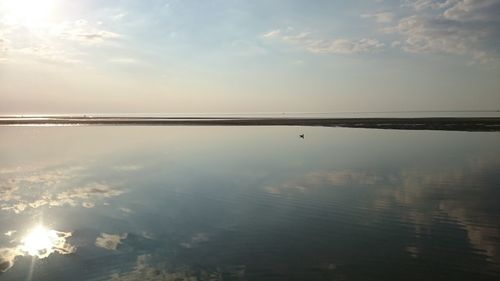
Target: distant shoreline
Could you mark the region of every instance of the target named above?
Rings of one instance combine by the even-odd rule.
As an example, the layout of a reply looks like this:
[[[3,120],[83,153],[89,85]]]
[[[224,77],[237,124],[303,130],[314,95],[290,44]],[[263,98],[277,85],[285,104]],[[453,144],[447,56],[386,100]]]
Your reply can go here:
[[[413,118],[284,118],[250,118],[244,117],[240,118],[212,117],[169,117],[165,118],[157,117],[83,117],[4,117],[0,118],[0,125],[7,126],[56,126],[60,125],[77,126],[99,125],[146,126],[311,126],[334,127],[361,128],[408,130],[435,130],[458,131],[475,131],[479,132],[496,131],[500,131],[500,117],[435,117]]]

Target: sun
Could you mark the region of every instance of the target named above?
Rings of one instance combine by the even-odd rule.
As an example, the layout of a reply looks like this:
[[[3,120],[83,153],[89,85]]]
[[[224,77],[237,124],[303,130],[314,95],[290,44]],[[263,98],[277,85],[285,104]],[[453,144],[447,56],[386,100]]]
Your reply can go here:
[[[2,10],[5,14],[5,16],[9,22],[23,25],[27,27],[35,27],[38,25],[46,23],[54,13],[55,4],[54,0],[0,0],[2,6]]]
[[[60,243],[60,238],[57,232],[58,231],[50,230],[41,225],[38,225],[30,231],[28,233],[22,240],[22,243],[20,249],[29,255],[38,257],[43,258],[48,256],[55,251],[55,247]]]

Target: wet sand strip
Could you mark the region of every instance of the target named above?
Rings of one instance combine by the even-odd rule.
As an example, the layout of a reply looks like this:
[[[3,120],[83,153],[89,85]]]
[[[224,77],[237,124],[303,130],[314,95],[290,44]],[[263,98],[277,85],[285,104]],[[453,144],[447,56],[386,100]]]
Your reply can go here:
[[[96,117],[74,117],[48,118],[38,117],[34,118],[28,117],[18,117],[16,118],[0,118],[0,125],[43,125],[47,126],[68,125],[82,126],[89,125],[113,125],[146,126],[154,125],[161,126],[249,126],[311,126],[334,127],[361,128],[384,129],[417,130],[473,131],[500,131],[500,117],[459,117],[455,118],[447,117],[443,118],[439,117],[425,118],[235,118],[213,117],[206,118],[188,117],[179,118],[137,117],[108,117],[104,118]]]

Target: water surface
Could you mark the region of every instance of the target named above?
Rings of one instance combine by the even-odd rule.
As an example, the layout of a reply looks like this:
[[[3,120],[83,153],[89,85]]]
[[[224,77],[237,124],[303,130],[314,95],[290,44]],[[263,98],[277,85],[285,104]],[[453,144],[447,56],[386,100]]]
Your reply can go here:
[[[0,272],[0,280],[233,280],[499,280],[500,270],[500,133],[443,132],[297,127],[91,127],[0,127]]]

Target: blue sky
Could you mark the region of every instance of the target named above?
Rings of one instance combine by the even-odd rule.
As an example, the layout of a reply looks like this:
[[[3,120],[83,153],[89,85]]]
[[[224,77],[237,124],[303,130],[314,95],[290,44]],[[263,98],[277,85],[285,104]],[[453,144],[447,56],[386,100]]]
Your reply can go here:
[[[458,0],[288,1],[282,0],[266,1],[218,0],[204,1],[158,0],[126,1],[0,0],[0,114],[19,113],[88,113],[251,112],[308,112],[422,110],[484,110],[500,108],[500,15],[500,0]]]

